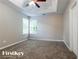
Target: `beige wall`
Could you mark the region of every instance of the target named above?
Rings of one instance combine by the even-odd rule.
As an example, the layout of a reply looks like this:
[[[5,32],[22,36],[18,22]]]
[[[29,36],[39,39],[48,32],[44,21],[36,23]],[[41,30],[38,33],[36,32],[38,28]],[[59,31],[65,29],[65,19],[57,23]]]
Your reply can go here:
[[[23,15],[18,12],[9,6],[3,3],[0,3],[0,48],[8,45],[13,43],[18,42],[22,40],[23,40],[22,37],[22,21]]]
[[[0,48],[14,43],[24,40],[23,38],[22,31],[22,18],[24,17],[28,18],[27,17],[21,14],[17,11],[9,6],[5,4],[0,2]],[[57,15],[49,14],[51,15],[47,15],[38,17],[32,17],[32,19],[34,19],[38,20],[38,28],[37,35],[35,35],[31,38],[42,39],[47,39],[58,40],[62,40],[62,29],[63,31],[62,26],[62,15]]]
[[[49,39],[54,40],[62,40],[62,36],[64,36],[62,34],[63,30],[62,26],[63,28],[63,22],[62,15],[50,14],[48,15],[46,15],[35,17],[30,18],[33,20],[37,20],[38,24],[37,34],[35,35],[31,35],[31,38],[34,38],[44,40],[51,40]]]
[[[64,23],[63,29],[64,27],[63,37],[65,41],[65,43],[66,43],[68,47],[70,47],[70,43],[69,36],[70,32],[69,34],[69,9],[67,8],[69,8],[68,6],[64,13],[63,18],[64,22],[63,25]]]

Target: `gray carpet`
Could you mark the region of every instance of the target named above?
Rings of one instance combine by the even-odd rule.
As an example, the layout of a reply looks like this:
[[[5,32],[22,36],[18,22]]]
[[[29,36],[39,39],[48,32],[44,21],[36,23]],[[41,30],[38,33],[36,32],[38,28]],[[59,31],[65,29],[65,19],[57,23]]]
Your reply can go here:
[[[0,59],[76,59],[76,57],[74,53],[68,50],[64,43],[62,42],[56,42],[46,41],[32,40],[28,40],[26,41],[25,41],[16,45],[9,47],[0,51]],[[22,52],[25,54],[22,56],[11,56],[13,55],[8,56],[4,56],[2,55],[2,51],[15,51]]]

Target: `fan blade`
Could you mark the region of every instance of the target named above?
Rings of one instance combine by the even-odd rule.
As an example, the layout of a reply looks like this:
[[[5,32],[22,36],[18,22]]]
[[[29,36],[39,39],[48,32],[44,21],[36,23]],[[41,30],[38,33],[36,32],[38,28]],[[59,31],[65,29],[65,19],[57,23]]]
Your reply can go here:
[[[36,2],[35,4],[39,9],[40,7]]]

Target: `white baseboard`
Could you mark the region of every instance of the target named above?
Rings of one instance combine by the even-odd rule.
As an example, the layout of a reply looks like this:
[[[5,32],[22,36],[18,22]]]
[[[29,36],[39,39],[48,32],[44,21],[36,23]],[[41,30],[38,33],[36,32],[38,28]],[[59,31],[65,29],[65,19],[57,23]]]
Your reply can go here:
[[[49,41],[53,41],[64,42],[64,43],[69,50],[72,51],[72,50],[67,44],[65,41],[66,40],[61,40],[49,39],[39,39],[29,38],[33,40],[38,40]]]
[[[28,40],[27,39],[17,42],[10,44],[6,46],[0,48],[0,50],[1,50],[14,45],[22,42]],[[46,39],[39,39],[29,38],[33,40],[38,40],[49,41],[56,41],[63,42],[63,40],[58,40]]]
[[[64,42],[67,47],[70,51],[72,51],[65,41],[64,40],[60,40],[48,39],[39,39],[29,38],[33,40],[37,40],[48,41],[53,41]],[[0,50],[1,50],[14,45],[22,42],[28,40],[27,39],[17,42],[14,43],[6,46],[0,48]]]
[[[63,42],[63,40],[59,40],[51,39],[41,39],[29,38],[33,40],[37,40],[48,41],[56,41]]]
[[[28,40],[26,39],[18,42],[17,42],[10,44],[6,46],[0,48],[0,50],[4,49],[8,47],[12,46],[16,44],[18,44],[22,42]]]
[[[73,50],[69,47],[65,41],[64,39],[63,41],[68,49],[71,51]]]

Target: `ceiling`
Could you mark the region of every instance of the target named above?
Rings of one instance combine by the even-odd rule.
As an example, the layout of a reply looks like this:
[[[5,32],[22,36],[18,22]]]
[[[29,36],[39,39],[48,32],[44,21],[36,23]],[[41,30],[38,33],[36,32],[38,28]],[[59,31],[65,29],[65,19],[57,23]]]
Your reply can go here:
[[[1,1],[6,3],[13,7],[14,7],[18,10],[21,10],[19,11],[29,16],[37,16],[38,15],[50,13],[63,14],[63,13],[69,2],[69,0],[46,0],[46,2],[37,2],[40,6],[40,8],[35,7],[37,6],[31,5],[27,7],[24,5],[27,4],[32,0],[1,0]]]

